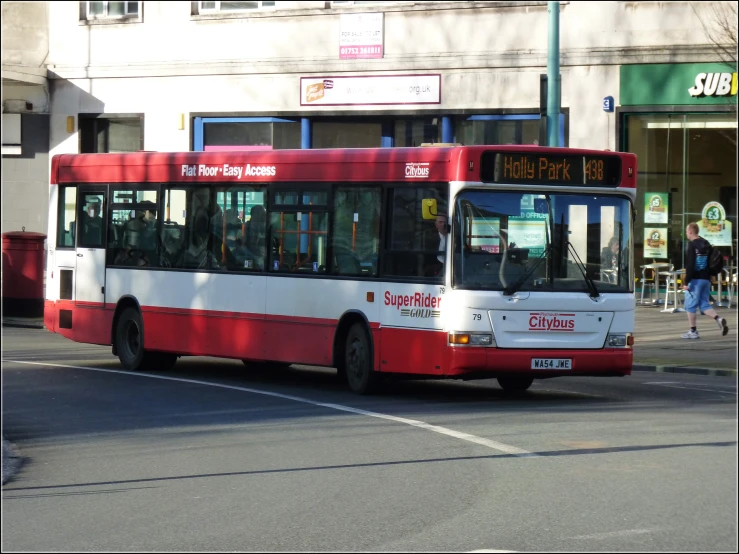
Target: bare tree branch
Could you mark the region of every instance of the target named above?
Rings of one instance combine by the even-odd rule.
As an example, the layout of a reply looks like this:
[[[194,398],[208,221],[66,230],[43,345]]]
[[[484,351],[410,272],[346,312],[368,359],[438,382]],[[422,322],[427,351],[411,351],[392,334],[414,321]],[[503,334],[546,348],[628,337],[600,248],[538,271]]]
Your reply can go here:
[[[738,29],[737,8],[739,3],[732,1],[728,2],[691,2],[690,4],[708,38],[714,46],[717,54],[721,61],[730,64],[736,71],[737,63],[738,39],[739,33]],[[696,4],[700,5],[704,9],[698,9]]]

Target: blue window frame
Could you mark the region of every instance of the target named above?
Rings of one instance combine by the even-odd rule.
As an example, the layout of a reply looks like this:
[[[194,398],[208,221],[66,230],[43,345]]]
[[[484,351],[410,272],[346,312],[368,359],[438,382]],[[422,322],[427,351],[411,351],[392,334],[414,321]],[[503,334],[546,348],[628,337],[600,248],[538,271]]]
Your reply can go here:
[[[301,122],[299,118],[292,119],[269,117],[195,117],[193,128],[193,151],[205,151],[206,146],[215,144],[217,146],[251,147],[268,149],[301,148]]]
[[[479,140],[472,142],[464,139],[462,127],[468,122],[489,122],[512,123],[510,131],[514,134],[514,144],[533,143],[529,141],[524,141],[523,135],[527,130],[530,135],[533,127],[529,125],[525,131],[523,122],[536,122],[535,133],[538,139],[538,123],[541,118],[539,114],[480,114],[482,115],[461,116],[457,118],[454,131],[455,135],[454,140],[466,144],[505,144],[512,141],[500,142],[500,134],[502,125],[495,125],[483,126],[481,130],[484,136]],[[565,147],[565,114],[559,113],[559,144]],[[520,125],[515,124],[522,121]]]

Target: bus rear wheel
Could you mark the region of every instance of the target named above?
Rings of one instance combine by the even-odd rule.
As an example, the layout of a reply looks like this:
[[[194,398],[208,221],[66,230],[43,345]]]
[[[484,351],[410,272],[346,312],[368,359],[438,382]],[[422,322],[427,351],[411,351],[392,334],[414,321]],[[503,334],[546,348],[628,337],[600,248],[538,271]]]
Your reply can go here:
[[[501,376],[496,379],[503,390],[509,393],[524,392],[530,387],[534,379],[533,377],[517,376]]]
[[[135,371],[146,369],[169,369],[176,361],[178,355],[161,352],[147,352],[144,347],[142,319],[139,311],[132,307],[127,307],[122,312],[117,322],[115,336],[116,348],[120,362],[126,370]]]
[[[373,370],[372,357],[369,339],[363,325],[356,323],[351,326],[347,335],[344,365],[342,369],[351,390],[359,394],[370,394],[377,389],[379,378],[378,374]]]

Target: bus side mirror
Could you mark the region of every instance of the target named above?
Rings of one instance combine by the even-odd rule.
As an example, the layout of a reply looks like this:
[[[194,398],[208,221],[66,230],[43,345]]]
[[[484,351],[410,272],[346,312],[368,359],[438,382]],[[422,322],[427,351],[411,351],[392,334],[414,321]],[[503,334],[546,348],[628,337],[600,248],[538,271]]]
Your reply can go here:
[[[423,198],[422,201],[422,216],[424,220],[434,220],[438,214],[437,202],[436,199],[430,198]]]

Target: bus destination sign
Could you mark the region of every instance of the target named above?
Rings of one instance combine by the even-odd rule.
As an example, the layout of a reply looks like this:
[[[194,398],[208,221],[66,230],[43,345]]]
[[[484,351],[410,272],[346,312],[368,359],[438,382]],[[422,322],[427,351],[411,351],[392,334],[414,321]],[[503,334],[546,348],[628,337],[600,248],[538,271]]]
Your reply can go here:
[[[540,154],[533,152],[499,152],[487,151],[481,155],[481,181],[486,182],[516,184],[540,184],[608,187],[618,187],[621,176],[621,160],[616,156],[602,155],[598,156],[580,155]]]

